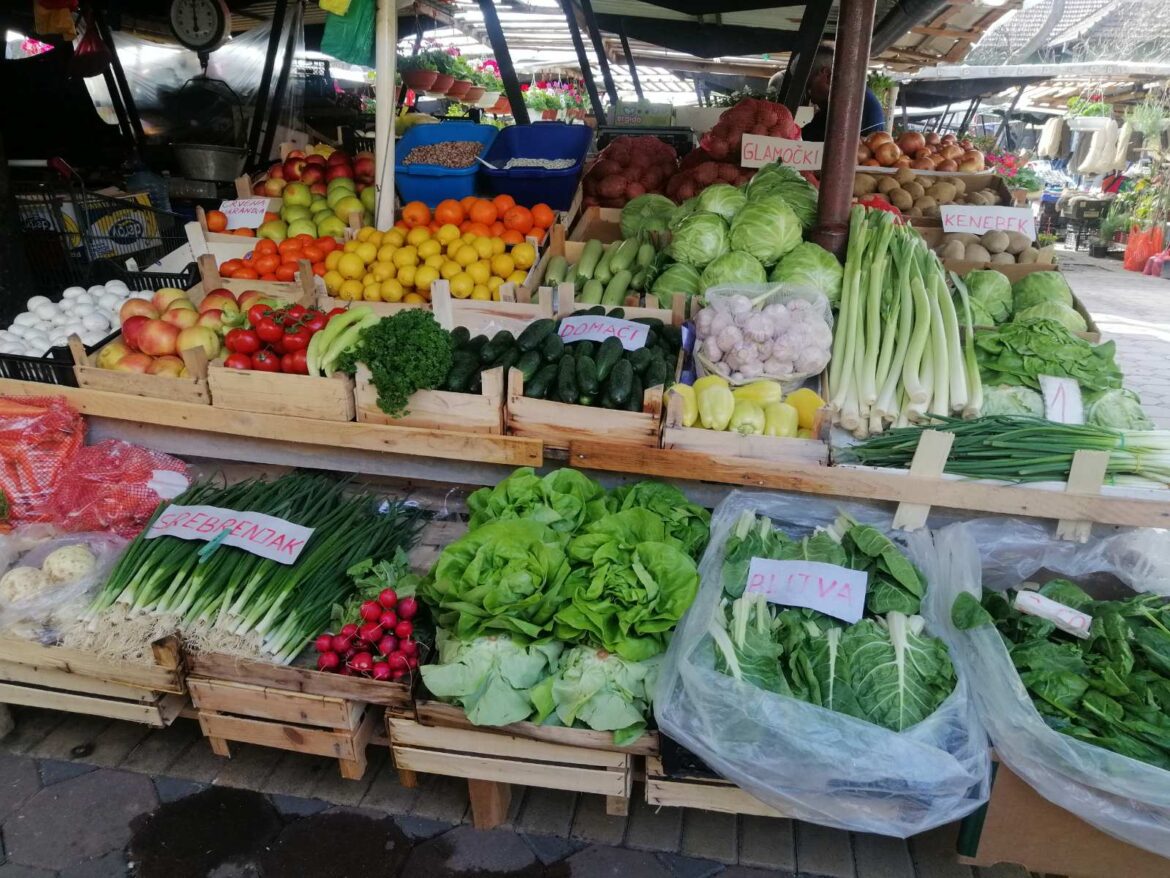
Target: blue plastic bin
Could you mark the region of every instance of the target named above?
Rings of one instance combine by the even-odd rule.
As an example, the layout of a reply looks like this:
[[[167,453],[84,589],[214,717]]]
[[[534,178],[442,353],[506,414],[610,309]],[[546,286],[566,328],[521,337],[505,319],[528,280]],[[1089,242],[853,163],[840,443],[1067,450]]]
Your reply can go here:
[[[479,170],[487,188],[495,194],[509,194],[520,204],[530,206],[543,202],[554,210],[566,210],[571,206],[582,170],[583,161],[593,137],[593,129],[586,125],[573,125],[557,122],[539,122],[534,124],[510,126],[502,130],[483,158],[500,169],[512,158],[572,159],[576,162],[572,167],[561,170],[549,170],[538,168],[515,168],[508,170],[493,170],[480,165]]]
[[[481,167],[477,161],[465,169],[451,169],[437,165],[423,164],[403,165],[402,160],[416,147],[451,141],[478,141],[485,145],[480,157],[490,148],[497,135],[497,129],[492,126],[463,122],[443,122],[436,124],[416,125],[407,131],[398,142],[395,149],[396,160],[395,173],[396,187],[402,202],[420,201],[432,208],[445,199],[460,199],[475,194],[477,168]]]

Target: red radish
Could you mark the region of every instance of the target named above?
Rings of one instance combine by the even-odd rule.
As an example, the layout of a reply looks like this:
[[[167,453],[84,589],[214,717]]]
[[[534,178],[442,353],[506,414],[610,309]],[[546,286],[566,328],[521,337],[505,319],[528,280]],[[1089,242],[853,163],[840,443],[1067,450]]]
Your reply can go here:
[[[383,637],[383,630],[381,626],[375,622],[369,622],[359,628],[359,638],[366,643],[371,645],[376,643]]]
[[[354,672],[351,668],[345,665],[341,665],[337,671],[338,674],[344,676],[353,676]]]
[[[351,647],[352,641],[352,636],[348,636],[344,634],[336,634],[332,639],[332,651],[343,654]]]
[[[385,662],[376,662],[372,668],[372,675],[373,679],[381,681],[389,681],[391,677],[391,668],[389,664]]]
[[[378,602],[386,609],[393,609],[398,602],[398,598],[396,592],[390,588],[382,590],[378,598]]]
[[[416,616],[418,608],[418,603],[415,597],[407,597],[400,600],[397,610],[398,616],[403,620],[410,620]]]
[[[359,626],[351,623],[343,626],[339,631],[339,634],[348,638],[352,638],[357,635]]]
[[[387,660],[393,670],[406,670],[409,666],[409,657],[400,652],[395,652],[387,656]]]
[[[400,646],[399,641],[392,635],[387,635],[382,638],[378,644],[378,654],[387,656],[399,650]]]
[[[367,622],[377,622],[382,613],[382,606],[376,601],[365,601],[360,608],[360,615],[363,620]]]
[[[328,651],[324,651],[318,656],[317,665],[318,670],[323,671],[336,671],[341,665],[341,658],[336,652]]]
[[[398,623],[398,617],[393,611],[384,611],[378,620],[379,625],[386,630],[392,630]]]
[[[408,658],[417,654],[417,644],[415,641],[407,639],[402,641],[398,645],[398,649],[401,653],[405,654]]]
[[[407,660],[409,668],[414,669],[418,667],[418,660],[417,656],[407,656]]]
[[[394,630],[395,635],[400,639],[405,639],[410,637],[413,632],[413,626],[411,622],[407,621],[403,621],[398,623]]]
[[[319,653],[326,653],[334,651],[333,642],[333,635],[326,633],[318,636],[315,642],[315,650]]]
[[[362,652],[353,656],[348,665],[357,673],[367,673],[371,671],[374,663],[373,658],[368,652]]]
[[[403,670],[393,671],[391,676],[391,680],[395,682],[402,680],[406,675],[407,672]]]

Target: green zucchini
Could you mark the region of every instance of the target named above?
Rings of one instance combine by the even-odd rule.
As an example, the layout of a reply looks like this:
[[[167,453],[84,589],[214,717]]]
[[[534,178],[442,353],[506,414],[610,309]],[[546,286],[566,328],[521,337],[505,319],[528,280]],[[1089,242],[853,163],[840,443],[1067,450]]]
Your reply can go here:
[[[622,305],[632,277],[629,271],[624,269],[614,274],[606,287],[601,302],[606,305]]]
[[[565,352],[565,345],[561,338],[554,332],[544,338],[539,348],[542,359],[547,363],[554,363],[560,360]]]
[[[557,376],[558,372],[558,365],[554,363],[545,365],[538,370],[531,381],[525,380],[524,387],[524,396],[531,398],[545,399]]]
[[[597,376],[599,381],[605,382],[614,366],[621,359],[624,350],[621,341],[615,337],[609,337],[600,344],[596,357]]]
[[[590,279],[583,285],[581,293],[578,299],[578,303],[593,305],[601,302],[604,291],[604,285],[598,280],[594,279]]]
[[[577,404],[579,395],[576,380],[576,359],[572,357],[563,357],[559,364],[557,378],[557,396],[563,403]]]
[[[556,327],[555,321],[550,318],[536,319],[524,329],[516,340],[516,344],[523,353],[534,350],[540,345],[547,335],[554,332]]]
[[[606,249],[605,253],[601,258],[593,275],[594,278],[600,281],[604,284],[609,282],[614,273],[611,266],[611,261],[618,245],[612,245]]]
[[[610,261],[610,270],[615,274],[630,269],[639,251],[639,244],[637,240],[632,238],[623,241],[618,244]]]
[[[644,290],[648,275],[646,269],[639,268],[635,272],[632,277],[630,284],[631,289],[640,292]]]
[[[640,245],[635,259],[635,263],[639,268],[648,269],[653,263],[656,256],[656,251],[654,245],[648,242]]]
[[[580,258],[575,267],[576,276],[583,280],[591,279],[604,252],[604,248],[601,242],[594,239],[585,244]]]
[[[555,285],[564,281],[568,274],[569,267],[567,261],[564,256],[558,255],[550,258],[545,275],[545,285]]]
[[[515,346],[515,338],[509,330],[501,330],[493,336],[491,340],[481,348],[479,358],[481,363],[485,365],[498,360],[507,349]]]

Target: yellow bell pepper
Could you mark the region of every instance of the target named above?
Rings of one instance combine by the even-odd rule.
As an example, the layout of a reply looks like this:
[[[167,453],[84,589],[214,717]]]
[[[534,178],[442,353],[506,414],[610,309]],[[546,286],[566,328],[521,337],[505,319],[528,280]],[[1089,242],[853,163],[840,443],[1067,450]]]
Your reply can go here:
[[[809,388],[801,388],[788,395],[784,402],[796,409],[800,428],[810,430],[814,429],[818,411],[827,404],[817,393]]]
[[[727,429],[743,435],[759,435],[764,433],[766,421],[764,408],[755,402],[747,401],[737,401],[734,405],[732,416]]]
[[[694,387],[697,400],[699,420],[703,428],[722,431],[726,429],[731,419],[736,403],[728,382],[720,376],[706,376],[696,381]]]
[[[677,394],[682,400],[683,405],[682,426],[687,427],[694,425],[698,419],[699,415],[697,396],[692,386],[679,383],[671,386],[670,391]]]
[[[777,382],[765,380],[759,380],[733,389],[733,394],[737,401],[743,401],[752,402],[762,407],[774,403],[783,402],[784,395],[781,385]]]
[[[325,11],[340,16],[345,16],[348,12],[351,0],[319,0],[318,7]]]
[[[788,438],[795,437],[798,432],[798,410],[790,404],[777,402],[768,405],[764,408],[765,424],[763,431],[763,435]]]

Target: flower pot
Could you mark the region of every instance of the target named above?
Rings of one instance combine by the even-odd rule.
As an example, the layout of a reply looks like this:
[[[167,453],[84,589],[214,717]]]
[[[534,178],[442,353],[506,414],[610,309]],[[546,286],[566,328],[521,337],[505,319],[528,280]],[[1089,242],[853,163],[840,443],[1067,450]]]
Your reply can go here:
[[[498,102],[501,96],[501,92],[497,91],[485,91],[476,104],[477,107],[490,111]]]
[[[587,114],[584,108],[572,108],[567,111],[569,118],[584,120]]]
[[[472,86],[471,80],[459,79],[455,79],[451,84],[446,93],[446,97],[453,99],[461,99]]]
[[[501,96],[495,105],[491,108],[490,112],[497,114],[511,114],[511,108],[510,103],[507,97]]]
[[[481,87],[473,85],[464,93],[461,100],[464,104],[475,107],[483,96],[485,90]]]
[[[436,77],[431,86],[427,87],[427,91],[433,94],[444,95],[449,91],[454,81],[454,76],[447,74],[436,74]]]
[[[436,71],[421,69],[403,71],[401,74],[403,82],[407,87],[416,91],[424,91],[432,87],[439,75]]]
[[[556,120],[558,112],[556,109],[544,109],[541,115],[541,119],[547,121]]]

